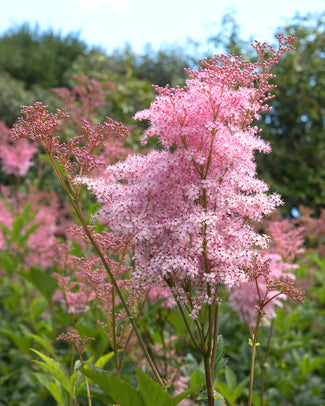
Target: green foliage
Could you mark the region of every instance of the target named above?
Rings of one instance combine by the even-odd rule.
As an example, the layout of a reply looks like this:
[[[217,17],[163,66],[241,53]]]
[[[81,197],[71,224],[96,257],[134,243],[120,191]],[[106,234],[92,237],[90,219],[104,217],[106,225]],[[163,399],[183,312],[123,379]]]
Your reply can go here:
[[[64,37],[50,30],[42,33],[37,25],[33,30],[28,24],[23,24],[22,26],[11,29],[4,33],[0,39],[0,72],[6,72],[14,78],[24,82],[28,88],[37,83],[43,88],[49,88],[63,86],[67,85],[64,79],[64,74],[78,56],[85,53],[87,48],[85,43],[79,40],[76,35],[70,34]]]
[[[48,105],[50,110],[53,111],[60,105],[60,101],[56,95],[49,89],[44,89],[37,84],[33,85],[27,90],[26,85],[22,80],[15,79],[8,72],[0,72],[0,120],[5,122],[10,127],[15,123],[20,113],[21,106],[26,105],[32,105],[37,101],[41,100]]]
[[[225,372],[225,382],[219,381],[215,384],[216,388],[227,402],[228,402],[229,406],[235,406],[238,398],[243,394],[245,389],[246,389],[249,382],[249,377],[247,377],[239,383],[237,382],[237,378],[235,373],[226,365]]]
[[[64,389],[73,397],[75,397],[77,392],[78,386],[76,385],[78,377],[78,372],[74,372],[69,378],[66,373],[63,367],[57,362],[55,360],[48,357],[44,354],[34,349],[31,350],[36,353],[43,361],[35,361],[41,368],[45,372],[52,376],[57,382],[61,384]]]
[[[271,184],[273,189],[281,194],[289,209],[302,204],[315,208],[324,205],[325,199],[325,147],[324,123],[325,109],[325,14],[316,16],[296,17],[293,22],[282,30],[285,34],[298,37],[294,44],[297,49],[286,55],[272,72],[277,75],[276,82],[278,87],[274,92],[277,98],[271,103],[273,110],[265,114],[263,137],[269,140],[273,151],[269,156],[258,156],[261,176]]]
[[[184,84],[187,77],[187,75],[183,68],[189,68],[189,61],[182,48],[178,48],[174,46],[155,51],[148,45],[145,50],[145,54],[138,56],[135,63],[135,76],[142,80],[146,80],[154,84],[162,87],[168,84],[173,87]]]
[[[166,391],[149,376],[138,369],[136,369],[136,374],[138,383],[138,387],[137,389],[127,382],[113,374],[88,368],[82,368],[80,371],[98,385],[121,406],[175,406],[190,394],[192,390],[188,390],[172,399]]]

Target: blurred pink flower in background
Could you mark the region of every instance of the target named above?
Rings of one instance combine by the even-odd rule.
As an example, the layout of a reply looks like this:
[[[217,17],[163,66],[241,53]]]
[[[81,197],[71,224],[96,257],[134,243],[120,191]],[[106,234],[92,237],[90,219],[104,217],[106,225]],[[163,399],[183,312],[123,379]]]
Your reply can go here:
[[[26,176],[27,173],[30,167],[34,165],[31,159],[37,150],[37,146],[35,144],[31,144],[28,140],[22,139],[13,144],[9,142],[9,138],[10,132],[4,122],[0,122],[0,158],[2,162],[2,171],[9,175],[13,175],[21,177]]]

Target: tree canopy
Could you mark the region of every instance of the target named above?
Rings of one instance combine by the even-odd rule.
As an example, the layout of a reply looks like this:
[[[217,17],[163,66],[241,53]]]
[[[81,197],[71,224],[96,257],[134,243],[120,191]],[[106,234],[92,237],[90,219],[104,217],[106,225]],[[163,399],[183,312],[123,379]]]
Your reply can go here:
[[[38,26],[31,28],[28,24],[23,24],[22,26],[10,29],[3,34],[0,38],[0,73],[7,72],[14,78],[23,81],[28,88],[35,84],[39,85],[43,88],[48,88],[67,85],[67,81],[64,75],[66,71],[77,57],[86,52],[87,46],[83,41],[79,40],[77,34],[68,34],[66,37],[55,33],[51,30],[41,32]]]
[[[295,46],[296,50],[286,55],[275,69],[277,87],[274,92],[277,96],[271,104],[273,109],[265,115],[263,137],[270,141],[273,151],[269,156],[259,157],[259,164],[262,174],[283,197],[289,207],[296,207],[302,204],[318,208],[325,204],[325,135],[324,131],[325,119],[325,14],[317,16],[296,17],[291,24],[284,28],[285,34],[296,36]]]

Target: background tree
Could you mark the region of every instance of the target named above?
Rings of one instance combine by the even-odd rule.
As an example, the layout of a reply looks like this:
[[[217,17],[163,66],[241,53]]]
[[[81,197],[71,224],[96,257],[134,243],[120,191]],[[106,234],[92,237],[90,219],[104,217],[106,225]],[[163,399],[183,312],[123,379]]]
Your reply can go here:
[[[56,34],[51,30],[42,33],[37,25],[33,30],[27,23],[17,28],[9,29],[0,39],[0,73],[6,72],[16,79],[23,81],[29,89],[35,83],[44,88],[48,88],[62,86],[68,86],[64,74],[78,55],[86,53],[87,45],[79,39],[77,35],[73,34],[69,34],[64,37],[60,34]]]
[[[274,72],[277,76],[276,82],[278,86],[275,90],[276,98],[271,104],[273,108],[264,118],[265,126],[262,137],[270,140],[273,151],[269,156],[258,157],[258,165],[261,174],[282,196],[288,208],[297,207],[301,204],[310,206],[318,210],[325,202],[325,135],[324,131],[325,119],[325,13],[318,16],[309,15],[305,17],[297,16],[293,19],[292,23],[281,30],[287,35],[292,35],[298,38],[295,43],[296,50],[284,57],[280,64],[275,67]]]

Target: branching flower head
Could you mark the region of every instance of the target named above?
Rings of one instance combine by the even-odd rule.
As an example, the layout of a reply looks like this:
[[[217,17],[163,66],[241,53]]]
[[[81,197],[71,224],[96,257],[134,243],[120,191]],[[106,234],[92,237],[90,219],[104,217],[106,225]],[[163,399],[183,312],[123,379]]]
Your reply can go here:
[[[296,268],[296,265],[284,262],[280,255],[274,254],[266,254],[262,260],[255,259],[247,271],[249,280],[233,288],[229,298],[230,305],[239,315],[242,320],[249,326],[254,327],[256,323],[258,312],[262,312],[262,323],[269,324],[271,320],[275,318],[275,314],[276,307],[283,307],[283,301],[289,297],[295,301],[304,302],[304,294],[302,290],[295,287],[295,275],[289,271]]]
[[[150,120],[150,125],[143,137],[144,143],[149,137],[159,136],[165,150],[142,156],[132,155],[125,161],[109,167],[105,178],[86,178],[79,180],[93,190],[103,205],[98,214],[98,218],[118,234],[132,241],[135,246],[134,259],[137,266],[133,277],[141,284],[149,280],[152,284],[170,288],[175,296],[182,300],[194,316],[203,305],[217,299],[218,285],[222,283],[229,287],[248,281],[247,269],[257,254],[257,247],[266,248],[269,237],[256,233],[249,221],[259,221],[281,203],[279,195],[267,195],[268,186],[257,178],[254,157],[255,151],[270,152],[270,146],[259,137],[259,129],[251,124],[260,112],[268,108],[264,103],[270,98],[269,91],[272,87],[267,81],[272,77],[268,70],[289,47],[292,40],[279,37],[279,52],[271,49],[272,57],[264,60],[265,45],[256,44],[259,60],[255,65],[236,57],[223,55],[202,62],[203,66],[196,71],[188,70],[189,78],[184,89],[157,88],[158,95],[148,110],[137,113],[136,118]]]
[[[33,106],[24,106],[21,108],[21,112],[26,118],[20,117],[14,126],[12,132],[11,139],[14,141],[22,138],[26,138],[31,140],[42,146],[46,151],[50,153],[52,148],[52,141],[56,131],[61,128],[63,119],[70,116],[64,109],[62,110],[57,109],[57,113],[55,114],[48,112],[47,106],[37,101]]]
[[[63,119],[71,116],[64,109],[60,110],[58,108],[56,114],[50,113],[44,104],[37,102],[34,106],[22,107],[21,111],[24,117],[20,117],[11,132],[11,140],[16,141],[22,138],[26,138],[35,142],[43,147],[49,155],[53,156],[63,167],[70,182],[78,174],[85,175],[104,164],[99,161],[95,154],[96,150],[104,145],[105,141],[110,138],[117,137],[126,137],[128,133],[127,127],[107,117],[107,121],[101,124],[94,125],[89,121],[82,119],[82,129],[85,135],[79,135],[66,141],[62,141],[59,135],[55,135],[56,131],[60,129],[63,123]]]

